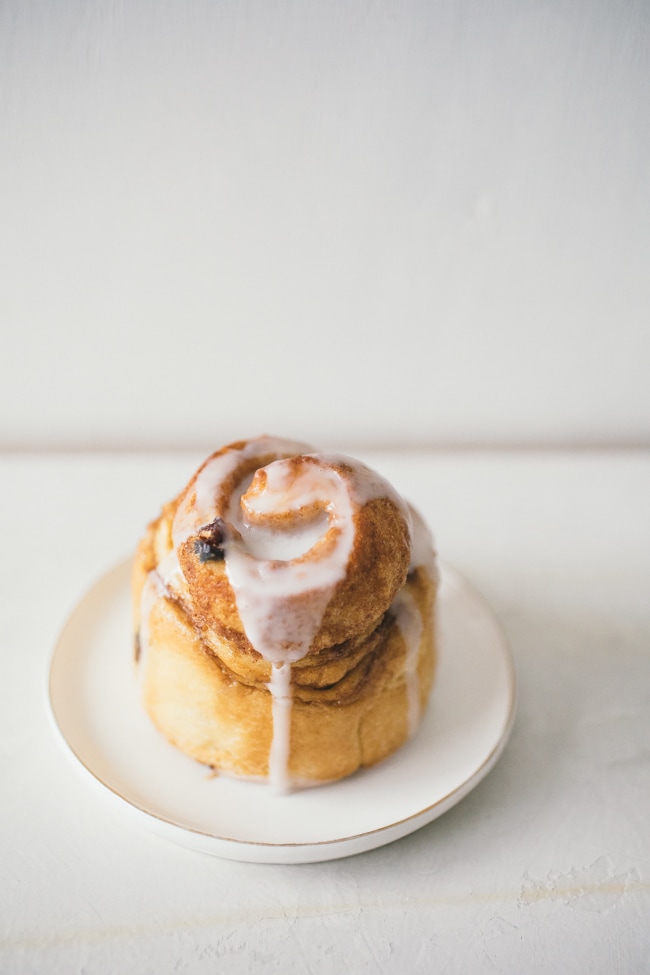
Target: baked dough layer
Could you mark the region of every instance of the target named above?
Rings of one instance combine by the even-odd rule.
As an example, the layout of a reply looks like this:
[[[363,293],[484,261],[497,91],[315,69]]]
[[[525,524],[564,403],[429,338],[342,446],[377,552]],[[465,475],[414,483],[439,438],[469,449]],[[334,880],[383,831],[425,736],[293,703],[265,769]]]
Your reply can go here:
[[[272,754],[279,732],[277,691],[273,692],[274,667],[288,667],[282,696],[288,701],[286,775],[292,786],[336,780],[386,757],[402,745],[414,731],[427,704],[434,676],[436,653],[434,620],[437,578],[429,535],[416,546],[427,557],[414,560],[413,530],[426,531],[420,520],[391,492],[365,485],[361,494],[356,488],[349,514],[353,532],[344,569],[331,589],[308,644],[299,654],[288,641],[287,661],[261,652],[249,638],[229,574],[229,545],[242,545],[231,523],[224,518],[239,487],[243,497],[265,487],[263,471],[277,459],[286,460],[286,451],[269,451],[267,437],[256,453],[247,441],[235,444],[209,457],[178,497],[149,526],[136,551],[133,570],[134,616],[143,704],[154,723],[170,742],[198,761],[231,775],[273,779]],[[218,535],[194,517],[194,507],[201,508],[199,475],[215,457],[215,466],[230,464],[227,483],[219,482]],[[270,530],[287,531],[320,518],[329,501],[321,505],[277,514]],[[298,562],[298,571],[311,571],[326,547],[339,544],[343,530],[334,519],[335,532],[321,546],[322,536]],[[293,456],[282,478],[313,476],[312,468],[322,461]],[[285,612],[311,613],[309,588],[282,604]],[[348,461],[326,459],[338,480],[357,476]],[[207,540],[224,548],[204,559]],[[251,455],[235,463],[246,450]]]
[[[406,741],[427,702],[434,675],[435,655],[433,615],[434,585],[423,569],[410,574],[405,588],[422,615],[422,631],[414,660],[396,618],[390,612],[351,655],[337,663],[338,679],[325,684],[317,664],[293,672],[290,734],[289,775],[298,784],[335,780],[387,757]],[[198,761],[234,775],[267,779],[273,734],[272,697],[265,679],[236,674],[224,660],[233,661],[233,648],[223,639],[209,647],[179,601],[160,591],[147,610],[147,649],[141,661],[143,704],[156,726],[173,744]]]

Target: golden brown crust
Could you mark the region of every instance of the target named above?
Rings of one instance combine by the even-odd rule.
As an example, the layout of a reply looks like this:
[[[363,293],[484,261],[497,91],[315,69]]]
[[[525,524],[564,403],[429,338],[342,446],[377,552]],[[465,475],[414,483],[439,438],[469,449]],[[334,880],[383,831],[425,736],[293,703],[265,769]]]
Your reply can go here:
[[[134,619],[142,653],[140,664],[144,704],[153,721],[172,743],[199,761],[232,774],[265,778],[269,773],[269,756],[274,733],[271,660],[249,642],[228,570],[228,552],[237,531],[226,518],[233,493],[246,484],[242,505],[250,504],[249,521],[280,532],[315,523],[327,525],[308,551],[294,560],[301,571],[329,556],[345,531],[331,514],[329,499],[300,494],[301,504],[266,510],[267,466],[277,458],[277,452],[265,450],[225,467],[213,504],[218,516],[212,525],[193,514],[206,490],[200,479],[210,463],[232,452],[246,454],[249,444],[243,441],[215,453],[199,469],[183,491],[151,522],[137,548],[133,570]],[[437,581],[424,565],[408,573],[411,556],[410,522],[405,507],[393,493],[365,489],[351,495],[353,532],[344,571],[323,601],[317,586],[283,599],[284,612],[309,612],[312,599],[320,625],[302,654],[291,662],[290,775],[297,782],[333,780],[386,757],[407,739],[428,699],[435,667],[434,609]],[[322,461],[301,454],[285,462],[288,482],[310,473]],[[329,461],[338,482],[358,475],[345,459]],[[417,620],[415,646],[412,626],[404,628],[404,605]]]
[[[171,742],[197,760],[230,774],[266,778],[273,731],[271,695],[265,680],[242,680],[201,638],[180,603],[162,594],[151,607],[148,623],[149,638],[143,678],[144,705],[157,727]],[[321,687],[318,674],[314,683],[307,683],[306,674],[293,670],[290,773],[297,782],[329,782],[384,759],[409,738],[409,680],[408,647],[394,617],[390,613],[371,635],[340,679]],[[422,610],[429,624],[424,627],[417,652],[416,681],[420,709],[425,707],[433,679],[435,663],[434,625],[430,605],[435,586],[422,570],[411,575],[405,587]]]

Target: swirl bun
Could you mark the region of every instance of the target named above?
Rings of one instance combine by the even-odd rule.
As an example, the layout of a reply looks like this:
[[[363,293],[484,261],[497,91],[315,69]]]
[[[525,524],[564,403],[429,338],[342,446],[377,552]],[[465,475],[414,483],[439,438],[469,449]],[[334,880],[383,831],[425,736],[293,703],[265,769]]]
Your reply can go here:
[[[228,772],[270,779],[280,790],[291,784],[336,779],[389,754],[410,735],[428,696],[434,665],[433,612],[436,584],[435,562],[430,537],[423,523],[382,477],[352,458],[317,454],[304,444],[268,437],[229,444],[205,460],[176,500],[167,505],[138,547],[134,570],[135,613],[145,706],[156,724],[170,740],[197,759]]]

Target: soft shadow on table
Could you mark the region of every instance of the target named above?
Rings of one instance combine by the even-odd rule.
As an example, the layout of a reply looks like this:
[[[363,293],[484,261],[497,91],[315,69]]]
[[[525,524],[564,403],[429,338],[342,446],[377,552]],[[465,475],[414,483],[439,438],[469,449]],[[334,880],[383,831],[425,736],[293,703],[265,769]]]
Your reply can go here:
[[[350,868],[361,877],[367,871],[376,876],[377,861],[384,861],[388,870],[397,862],[401,871],[436,872],[462,860],[487,869],[506,850],[520,845],[523,851],[538,841],[536,831],[547,831],[554,814],[564,815],[576,790],[593,791],[595,804],[605,776],[621,776],[621,784],[613,780],[611,790],[621,794],[624,773],[622,767],[631,755],[627,725],[644,703],[636,701],[639,695],[648,697],[650,658],[640,654],[637,635],[626,623],[613,627],[589,616],[548,614],[530,609],[519,609],[502,617],[513,653],[518,681],[518,710],[511,737],[497,765],[467,797],[440,818],[397,842],[349,859]],[[608,713],[604,705],[614,697],[617,706]],[[301,868],[323,870],[324,864]],[[564,828],[581,829],[577,823]]]

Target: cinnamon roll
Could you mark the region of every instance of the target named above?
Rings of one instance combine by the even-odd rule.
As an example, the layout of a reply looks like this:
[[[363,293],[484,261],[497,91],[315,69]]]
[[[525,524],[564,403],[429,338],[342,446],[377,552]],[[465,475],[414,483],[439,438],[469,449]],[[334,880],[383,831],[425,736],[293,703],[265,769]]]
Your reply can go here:
[[[391,754],[413,734],[428,700],[435,669],[434,609],[437,585],[436,561],[430,534],[419,516],[382,477],[351,457],[317,454],[308,445],[267,436],[231,444],[209,456],[176,499],[166,505],[138,545],[133,573],[136,658],[145,709],[167,739],[195,759],[225,773],[269,781],[278,791],[342,778]]]

